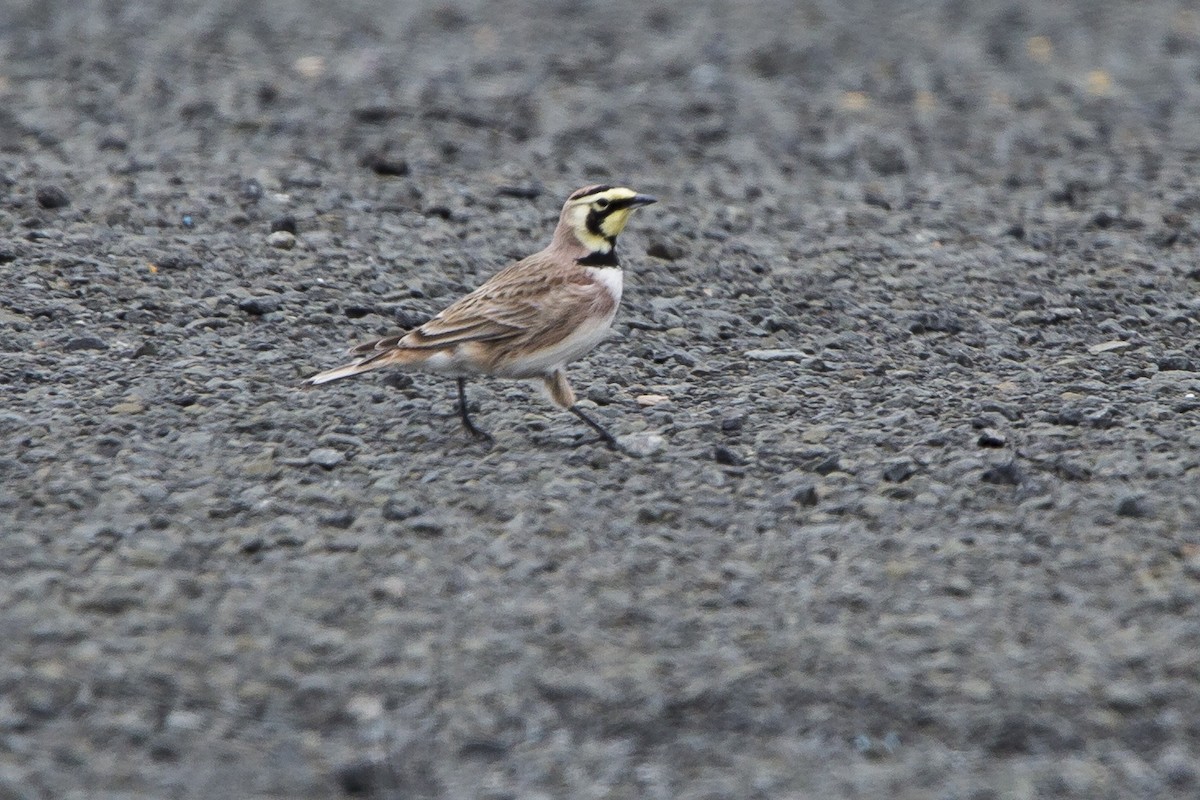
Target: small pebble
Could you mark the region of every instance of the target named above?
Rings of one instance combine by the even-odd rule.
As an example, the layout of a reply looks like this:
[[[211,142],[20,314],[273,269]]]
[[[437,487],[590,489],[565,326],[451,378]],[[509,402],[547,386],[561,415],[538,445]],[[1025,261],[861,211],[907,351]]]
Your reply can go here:
[[[815,444],[823,441],[829,437],[832,431],[826,426],[816,425],[805,429],[800,437],[803,442],[811,444]]]
[[[628,434],[617,437],[618,444],[627,454],[639,457],[646,457],[657,453],[665,449],[666,439],[662,435],[655,433],[642,432],[638,433]]]
[[[340,452],[331,448],[318,448],[311,451],[308,455],[308,461],[313,464],[320,466],[326,469],[332,469],[345,461],[345,456]]]
[[[398,521],[407,519],[415,516],[420,513],[420,508],[410,500],[403,498],[389,498],[383,505],[381,512],[383,519],[391,521]]]
[[[767,362],[772,361],[800,361],[808,356],[801,351],[792,349],[762,349],[760,350],[751,350],[744,353],[745,357],[750,360]]]
[[[68,341],[64,346],[64,351],[97,350],[105,350],[109,347],[103,340],[96,336],[89,336],[76,337]]]
[[[373,153],[365,156],[360,160],[360,164],[380,176],[399,177],[408,175],[410,171],[409,163],[403,158],[390,157],[379,153]]]
[[[723,432],[731,433],[739,431],[744,427],[747,417],[744,413],[739,415],[728,417],[721,421],[721,428]]]
[[[543,193],[543,187],[539,184],[535,183],[526,185],[504,185],[497,187],[496,194],[502,196],[512,197],[518,199],[535,200]]]
[[[408,523],[409,530],[414,534],[425,537],[437,537],[445,534],[445,526],[440,520],[428,515],[423,515],[411,519]]]
[[[1024,478],[1023,472],[1014,460],[1003,464],[994,464],[985,469],[981,476],[983,482],[1000,485],[1018,486]]]
[[[286,231],[273,231],[267,238],[267,244],[278,249],[289,250],[294,248],[297,240],[295,235]]]
[[[951,578],[942,586],[944,593],[957,597],[970,597],[973,593],[973,585],[970,580],[962,576],[956,576]]]
[[[651,242],[648,246],[646,252],[648,256],[668,261],[675,261],[683,257],[684,253],[683,249],[677,244],[673,242],[662,240],[657,240]]]
[[[243,181],[239,188],[240,193],[243,198],[250,201],[255,202],[261,199],[264,193],[263,185],[256,179],[250,178]]]
[[[65,207],[70,205],[70,199],[64,190],[57,186],[51,185],[47,185],[36,188],[36,199],[39,206],[44,209],[56,209]]]
[[[816,487],[812,485],[806,485],[799,488],[793,493],[792,498],[797,504],[803,507],[812,507],[817,505],[819,501],[819,496]]]
[[[1118,516],[1130,518],[1148,518],[1154,516],[1153,509],[1145,498],[1141,496],[1126,496],[1119,501],[1116,512]]]
[[[644,394],[636,397],[635,400],[638,404],[644,407],[654,406],[671,400],[668,396],[659,394]]]
[[[724,445],[717,445],[713,451],[713,458],[719,464],[727,466],[742,466],[746,463],[744,458],[736,451]]]
[[[888,465],[883,471],[882,475],[885,481],[894,483],[898,483],[908,480],[916,471],[915,466],[909,460],[901,460]]]
[[[1156,363],[1160,371],[1189,371],[1193,370],[1193,363],[1186,353],[1179,351],[1167,351],[1160,356]]]
[[[1000,448],[1006,446],[1007,440],[1004,434],[992,428],[984,428],[979,437],[977,442],[980,447],[995,448]]]
[[[268,295],[266,296],[245,298],[238,302],[239,309],[248,314],[256,316],[261,316],[278,310],[282,304],[282,298],[278,295]]]
[[[391,575],[383,578],[376,583],[372,593],[378,597],[395,601],[402,600],[408,592],[407,582],[401,577],[396,575]]]
[[[1089,353],[1094,355],[1124,349],[1131,346],[1129,342],[1118,340],[1112,340],[1097,344],[1087,347]]]
[[[296,236],[298,230],[295,217],[291,215],[285,215],[273,220],[270,224],[270,232],[273,233],[282,231]]]

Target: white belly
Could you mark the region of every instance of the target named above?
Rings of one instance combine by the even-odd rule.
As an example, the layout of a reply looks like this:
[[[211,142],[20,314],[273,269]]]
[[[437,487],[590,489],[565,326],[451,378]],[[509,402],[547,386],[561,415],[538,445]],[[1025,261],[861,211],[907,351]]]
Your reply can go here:
[[[504,372],[514,377],[525,378],[545,375],[581,357],[590,351],[605,338],[611,327],[615,314],[591,321],[581,326],[563,339],[550,346],[529,353],[516,360],[506,368]]]

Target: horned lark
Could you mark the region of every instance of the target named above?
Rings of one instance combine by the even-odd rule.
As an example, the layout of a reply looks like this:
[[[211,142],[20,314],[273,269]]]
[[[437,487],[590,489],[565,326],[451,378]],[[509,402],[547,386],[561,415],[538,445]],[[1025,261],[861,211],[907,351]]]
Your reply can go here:
[[[474,425],[467,410],[466,379],[481,375],[520,379],[542,379],[554,403],[573,413],[597,432],[610,447],[617,449],[615,437],[576,405],[576,397],[562,369],[601,342],[611,325],[621,298],[623,281],[615,243],[635,208],[656,202],[655,198],[621,187],[594,185],[577,190],[567,198],[551,242],[545,249],[514,263],[419,327],[406,333],[360,344],[349,351],[358,360],[308,378],[305,384],[317,385],[388,366],[402,366],[450,375],[457,379],[459,412],[463,425],[474,437],[492,438]]]

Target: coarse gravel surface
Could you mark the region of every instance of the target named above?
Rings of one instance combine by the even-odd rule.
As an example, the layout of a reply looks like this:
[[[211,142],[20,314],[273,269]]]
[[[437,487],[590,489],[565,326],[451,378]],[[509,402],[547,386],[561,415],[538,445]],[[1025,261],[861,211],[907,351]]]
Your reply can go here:
[[[347,0],[4,0],[0,9],[0,799],[169,798],[793,799],[804,798],[1192,798],[1200,796],[1200,218],[1200,13],[1188,0],[929,2],[577,0]],[[302,392],[300,378],[336,364],[347,345],[415,324],[547,239],[566,193],[599,180],[660,196],[623,235],[626,295],[612,338],[569,371],[585,404],[641,456],[610,453],[528,384],[482,379],[471,386],[475,420],[497,437],[490,450],[464,434],[455,416],[453,380],[395,371]]]

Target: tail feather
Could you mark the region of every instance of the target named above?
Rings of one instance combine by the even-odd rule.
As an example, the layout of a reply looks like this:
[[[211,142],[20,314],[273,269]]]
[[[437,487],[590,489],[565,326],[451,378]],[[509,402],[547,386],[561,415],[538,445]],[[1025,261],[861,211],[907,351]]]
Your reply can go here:
[[[426,355],[417,351],[405,348],[393,348],[369,356],[314,375],[304,380],[302,385],[310,387],[353,376],[387,366],[409,364],[422,361]]]
[[[369,364],[351,363],[316,374],[304,380],[303,384],[307,386],[314,386],[359,374],[377,368],[379,364]]]

